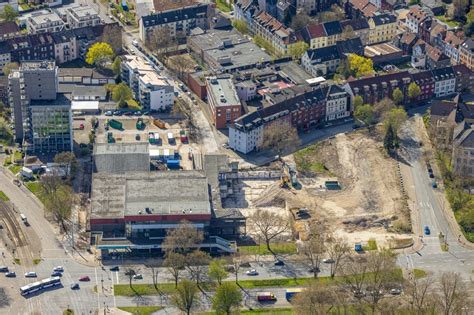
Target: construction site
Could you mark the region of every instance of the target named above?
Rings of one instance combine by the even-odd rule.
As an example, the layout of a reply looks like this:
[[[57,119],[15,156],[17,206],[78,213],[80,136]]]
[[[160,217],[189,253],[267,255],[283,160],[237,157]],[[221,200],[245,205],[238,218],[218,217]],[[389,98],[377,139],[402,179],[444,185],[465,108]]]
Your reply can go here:
[[[272,164],[263,169],[249,170],[246,174],[242,169],[240,178],[227,183],[227,189],[222,199],[224,207],[238,208],[247,218],[258,209],[268,210],[290,218],[293,222],[293,233],[296,238],[304,238],[310,220],[323,222],[332,228],[333,233],[345,237],[350,241],[365,243],[374,239],[379,246],[398,247],[393,244],[406,243],[411,239],[409,213],[406,199],[403,194],[398,162],[386,155],[382,142],[377,133],[370,134],[365,129],[348,134],[340,134],[316,145],[311,146]],[[247,231],[252,234],[251,226],[247,226]],[[406,242],[399,242],[402,238]]]

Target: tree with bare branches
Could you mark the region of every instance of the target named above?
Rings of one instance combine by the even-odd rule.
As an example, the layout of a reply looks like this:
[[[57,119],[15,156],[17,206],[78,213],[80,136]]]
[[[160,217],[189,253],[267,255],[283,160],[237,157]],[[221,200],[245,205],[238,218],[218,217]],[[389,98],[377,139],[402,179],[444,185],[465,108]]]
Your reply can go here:
[[[186,256],[186,267],[191,277],[196,283],[199,289],[204,277],[207,273],[207,266],[211,260],[210,256],[206,253],[200,250],[196,250]]]
[[[312,223],[310,229],[310,234],[307,240],[302,242],[299,246],[299,252],[302,256],[303,260],[305,260],[311,268],[314,278],[317,278],[320,271],[320,265],[326,253],[326,237],[325,230],[318,224]]]
[[[350,251],[350,247],[346,239],[342,237],[332,235],[327,238],[326,247],[326,251],[327,255],[331,261],[330,268],[330,274],[331,278],[334,278],[345,258],[349,255]]]
[[[163,242],[162,247],[166,253],[170,252],[174,252],[178,253],[185,254],[198,247],[198,245],[202,243],[203,239],[204,239],[203,232],[199,230],[191,223],[187,221],[182,221],[177,228],[168,230],[167,235]]]
[[[235,278],[235,282],[238,283],[238,274],[241,267],[241,265],[243,262],[242,255],[241,257],[240,253],[236,252],[231,256],[230,260],[229,260],[232,267]]]
[[[263,141],[261,147],[266,150],[271,150],[277,154],[280,155],[285,152],[289,152],[299,147],[301,140],[298,135],[297,129],[291,125],[291,122],[287,121],[277,121],[272,123],[265,126],[263,134]]]
[[[191,281],[187,280],[182,280],[178,285],[175,292],[171,296],[170,302],[181,311],[187,315],[190,315],[192,310],[196,307],[199,300],[198,293],[199,295],[199,289],[195,283]]]
[[[271,248],[271,242],[272,242],[286,233],[289,232],[289,219],[279,215],[266,210],[261,210],[259,209],[250,216],[249,219],[250,222],[257,234],[259,236],[264,240],[267,248],[271,253],[275,255]]]
[[[439,280],[439,284],[440,294],[439,302],[442,313],[446,315],[455,314],[461,314],[463,307],[467,305],[468,301],[464,284],[463,283],[461,277],[458,273],[448,272],[442,274]]]
[[[435,301],[438,300],[433,292],[435,285],[433,278],[429,277],[424,279],[419,279],[413,276],[405,282],[404,289],[405,287],[405,295],[407,296],[411,311],[416,314],[434,314],[435,312],[436,305]]]
[[[186,257],[182,254],[170,251],[171,252],[166,253],[165,259],[163,263],[163,266],[167,268],[167,269],[174,279],[175,287],[177,287],[179,280],[181,272],[184,269],[185,265]]]
[[[335,309],[339,309],[346,304],[346,299],[344,294],[337,292],[335,286],[322,285],[316,281],[311,281],[306,287],[303,292],[295,295],[291,302],[294,306],[295,315],[321,315],[332,314]]]

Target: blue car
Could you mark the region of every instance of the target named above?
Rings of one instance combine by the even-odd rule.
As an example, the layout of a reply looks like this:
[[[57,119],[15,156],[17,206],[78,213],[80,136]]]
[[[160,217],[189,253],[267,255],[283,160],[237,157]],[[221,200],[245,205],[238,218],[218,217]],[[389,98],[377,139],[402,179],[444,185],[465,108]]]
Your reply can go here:
[[[428,226],[425,226],[424,229],[424,234],[426,235],[430,235],[430,230]]]

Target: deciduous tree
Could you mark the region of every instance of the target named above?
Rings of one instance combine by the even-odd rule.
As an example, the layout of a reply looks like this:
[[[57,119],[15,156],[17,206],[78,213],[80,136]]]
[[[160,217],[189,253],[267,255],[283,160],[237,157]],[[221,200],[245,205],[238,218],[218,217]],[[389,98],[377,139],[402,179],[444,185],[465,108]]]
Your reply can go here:
[[[389,124],[393,127],[395,134],[398,134],[398,131],[403,123],[408,119],[408,116],[405,110],[401,107],[394,107],[384,114],[384,125],[388,128]]]
[[[196,283],[199,288],[201,283],[203,280],[205,274],[206,276],[207,266],[210,261],[210,256],[205,252],[198,250],[196,250],[186,256],[186,267],[191,277]]]
[[[235,19],[232,23],[233,27],[239,31],[240,33],[244,34],[248,34],[249,32],[247,24],[244,20]]]
[[[77,171],[78,166],[78,162],[74,153],[72,152],[62,152],[57,154],[56,154],[54,158],[54,162],[58,164],[60,166],[65,170],[65,176],[68,178],[75,175]]]
[[[326,253],[326,235],[324,227],[318,222],[315,222],[310,225],[310,235],[306,241],[302,241],[299,248],[299,252],[301,253],[302,257],[310,267],[312,271],[314,278],[318,278],[317,277],[320,271],[320,265],[323,258]]]
[[[213,259],[209,265],[208,275],[211,280],[215,281],[220,285],[222,284],[222,280],[226,278],[228,276],[228,272],[225,269],[225,261],[222,259]]]
[[[393,102],[397,105],[399,105],[403,102],[404,96],[402,91],[398,88],[396,88],[392,93],[392,98]]]
[[[13,69],[14,70],[19,69],[19,64],[16,62],[9,62],[11,63],[7,63],[3,68],[3,72],[5,76],[9,76],[9,75]]]
[[[327,256],[333,261],[330,265],[330,274],[331,278],[334,278],[336,274],[346,258],[347,258],[350,252],[350,247],[346,239],[338,236],[330,235],[326,240],[326,250]]]
[[[181,272],[184,268],[186,264],[186,257],[183,255],[179,253],[171,251],[168,251],[165,256],[165,259],[162,266],[166,267],[169,272],[172,276],[175,284],[175,287],[177,287],[179,280]]]
[[[44,204],[46,209],[52,216],[55,222],[58,223],[64,232],[67,232],[66,222],[70,219],[72,213],[72,209],[75,200],[73,191],[70,187],[62,184],[57,187],[55,192],[50,194],[43,195]]]
[[[374,73],[373,63],[371,59],[360,56],[356,54],[349,54],[348,56],[349,70],[352,76],[356,77],[357,78],[368,75]]]
[[[357,108],[363,105],[363,100],[362,96],[358,95],[354,97],[354,102],[353,100],[354,106],[354,108]]]
[[[461,314],[463,306],[467,305],[469,302],[466,293],[465,287],[462,281],[461,277],[458,273],[448,272],[442,274],[439,281],[440,295],[439,303],[443,314],[447,315],[454,314]]]
[[[408,87],[408,97],[413,100],[417,98],[421,94],[421,90],[419,86],[414,82],[411,82]]]
[[[282,121],[278,121],[270,124],[264,127],[262,148],[271,150],[280,156],[284,152],[289,152],[295,149],[300,145],[301,141],[298,135],[296,128],[292,126],[290,122]]]
[[[187,280],[182,280],[177,286],[175,292],[171,296],[170,302],[174,306],[187,315],[190,315],[192,310],[196,307],[199,301],[199,296],[198,298],[199,291],[198,287],[194,282]]]
[[[305,27],[310,23],[311,19],[307,14],[303,12],[299,12],[292,18],[290,27],[294,30],[297,31],[299,31]]]
[[[123,82],[120,83],[114,86],[112,93],[112,99],[116,102],[117,102],[119,107],[122,108],[127,106],[127,101],[133,98],[132,90]]]
[[[230,260],[231,266],[232,264],[233,271],[235,278],[235,282],[238,283],[238,274],[241,267],[241,265],[243,261],[242,256],[237,252],[231,256]]]
[[[218,287],[212,300],[213,302],[212,306],[218,315],[219,314],[231,315],[234,311],[238,309],[242,301],[242,295],[239,287],[233,283],[225,282]]]
[[[167,252],[174,252],[178,253],[185,254],[198,247],[199,244],[201,244],[204,238],[203,233],[195,227],[188,221],[182,221],[177,228],[168,230],[167,235],[163,243],[163,249]]]
[[[249,218],[250,223],[255,231],[265,242],[267,248],[273,255],[274,253],[271,248],[271,243],[276,239],[289,231],[289,220],[275,213],[271,212],[267,210],[261,210],[259,209],[252,214]]]
[[[341,303],[344,299],[342,292],[336,292],[333,286],[326,285],[322,285],[316,281],[310,281],[302,293],[297,293],[291,301],[294,306],[295,315],[322,315],[331,314],[334,309],[339,307],[344,303]]]
[[[112,64],[111,68],[113,72],[116,76],[119,76],[121,72],[121,58],[117,56]]]
[[[356,37],[356,35],[354,31],[352,26],[348,25],[346,26],[345,26],[341,35],[341,38],[345,40],[348,39],[352,39]]]
[[[288,54],[294,59],[300,59],[302,55],[306,52],[309,47],[304,41],[300,41],[290,46],[288,50]]]
[[[433,278],[429,277],[424,279],[419,279],[415,277],[410,277],[406,282],[404,287],[405,295],[407,296],[411,311],[415,314],[435,314],[436,302],[438,299],[433,291],[435,286]]]
[[[374,112],[377,120],[378,120],[386,116],[390,111],[396,107],[393,101],[387,97],[386,97],[374,104]]]
[[[455,18],[461,18],[465,16],[469,5],[469,1],[467,0],[453,0],[453,11],[452,11],[454,19]]]
[[[13,7],[7,4],[4,8],[0,13],[0,18],[6,21],[10,21],[11,22],[15,21],[19,14]]]
[[[112,60],[114,56],[114,52],[110,44],[103,42],[99,42],[94,44],[88,49],[88,51],[86,55],[86,62],[91,65],[94,65],[99,67],[103,67],[105,63],[110,61]]]
[[[354,111],[354,117],[358,120],[362,122],[367,125],[369,125],[373,123],[375,119],[374,111],[372,106],[368,104],[367,104],[356,107]]]

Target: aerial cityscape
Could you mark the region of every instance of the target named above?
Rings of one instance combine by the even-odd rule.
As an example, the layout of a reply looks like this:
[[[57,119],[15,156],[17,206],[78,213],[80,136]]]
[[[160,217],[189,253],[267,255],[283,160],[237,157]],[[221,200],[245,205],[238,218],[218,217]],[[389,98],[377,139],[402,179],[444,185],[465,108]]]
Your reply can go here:
[[[65,314],[210,315],[214,314],[279,315],[368,314],[407,315],[474,315],[474,2],[460,0],[2,0],[0,10],[0,314],[50,315]]]

